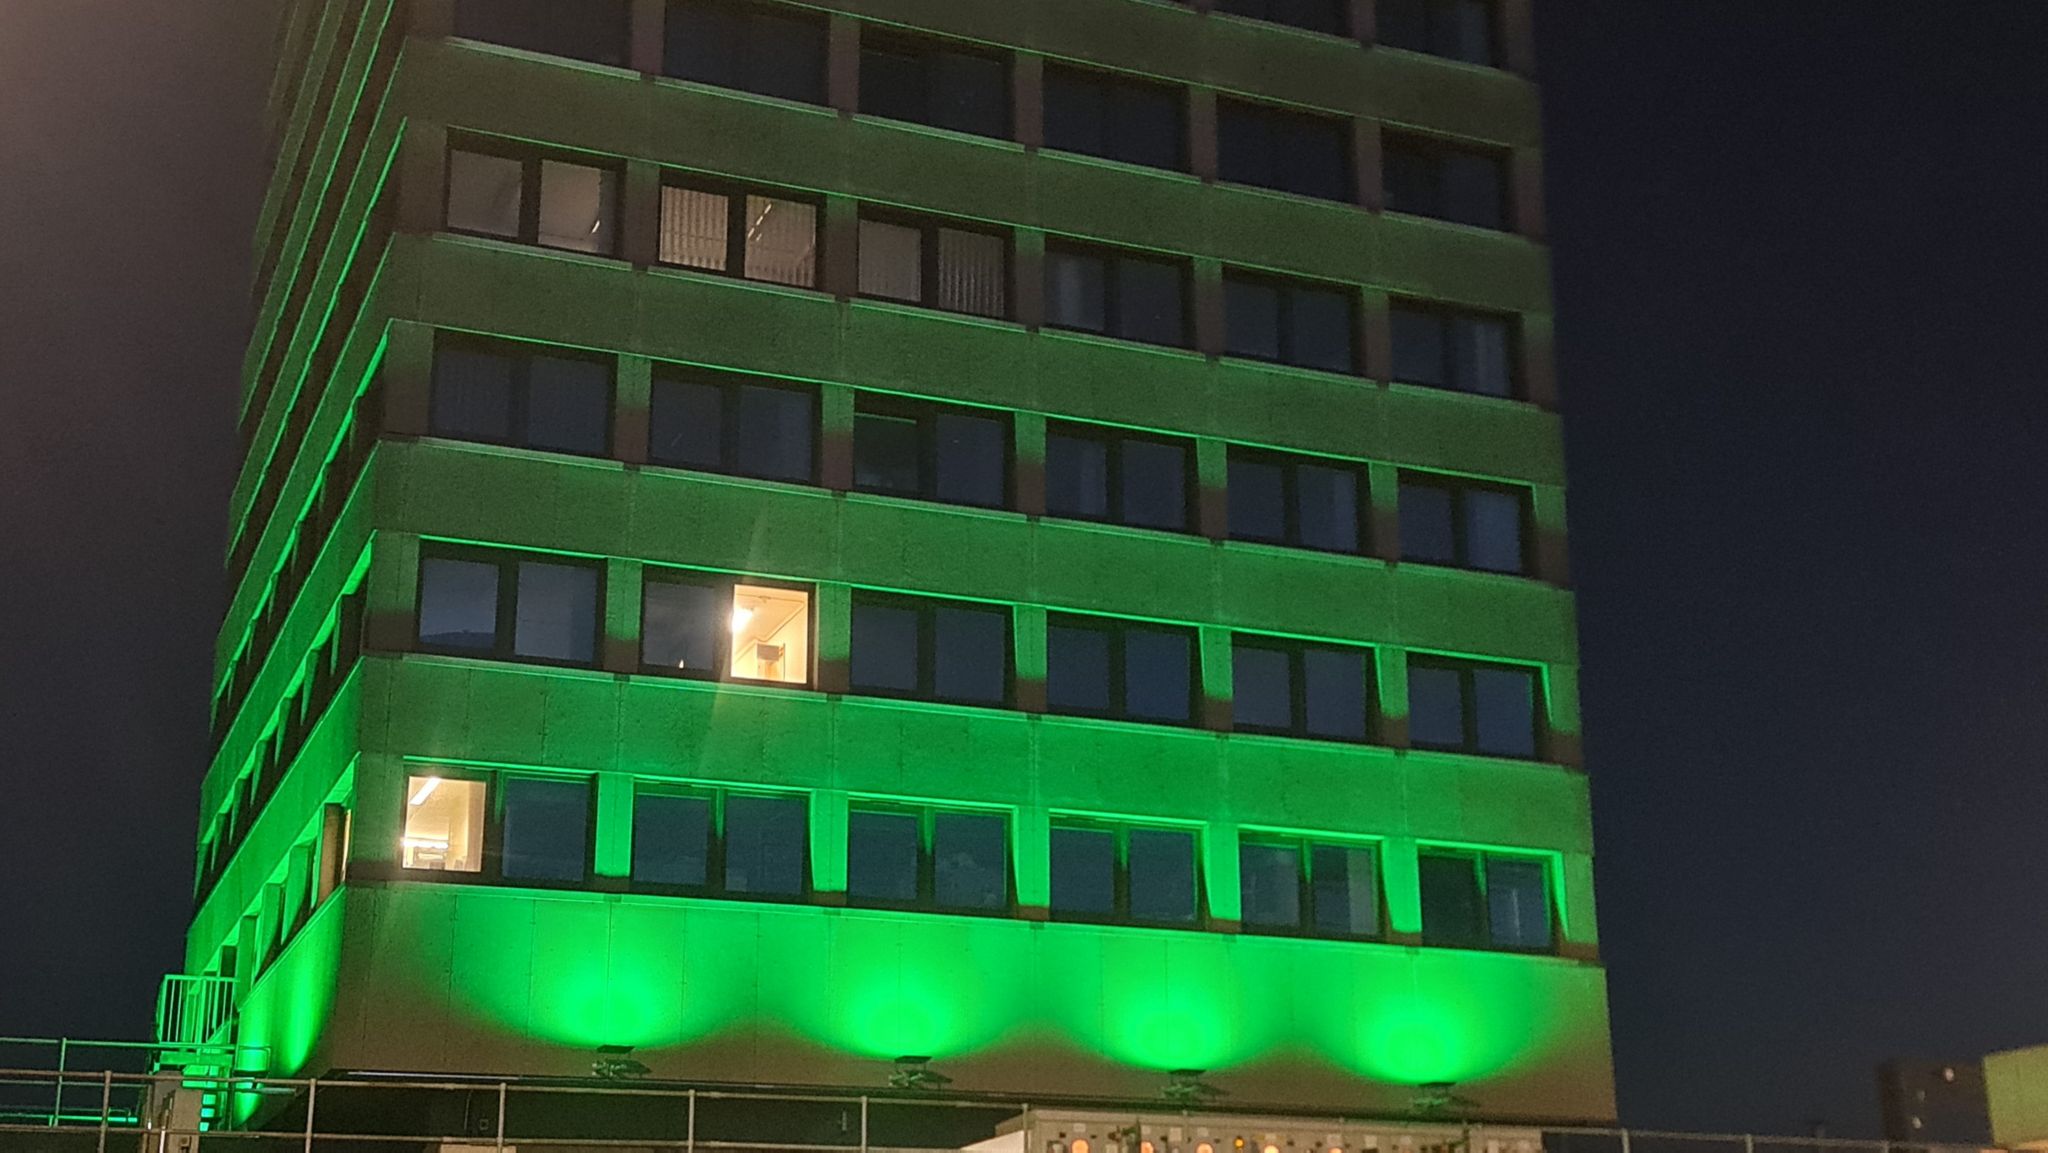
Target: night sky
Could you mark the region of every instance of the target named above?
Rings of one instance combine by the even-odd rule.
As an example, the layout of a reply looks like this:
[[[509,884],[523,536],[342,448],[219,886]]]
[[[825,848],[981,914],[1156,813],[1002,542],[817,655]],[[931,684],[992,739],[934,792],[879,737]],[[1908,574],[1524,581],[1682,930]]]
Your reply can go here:
[[[2048,814],[2048,456],[2048,148],[2048,7],[2037,0],[1539,0],[1575,572],[1582,602],[1585,719],[1600,841],[1601,916],[1625,1120],[1639,1126],[1874,1133],[1873,1063],[1888,1055],[1955,1057],[2048,1040],[2048,877],[2040,831]],[[180,964],[228,488],[235,468],[232,410],[247,317],[246,256],[263,178],[259,110],[268,83],[269,0],[0,0],[0,441],[0,1033],[144,1037],[158,974]]]

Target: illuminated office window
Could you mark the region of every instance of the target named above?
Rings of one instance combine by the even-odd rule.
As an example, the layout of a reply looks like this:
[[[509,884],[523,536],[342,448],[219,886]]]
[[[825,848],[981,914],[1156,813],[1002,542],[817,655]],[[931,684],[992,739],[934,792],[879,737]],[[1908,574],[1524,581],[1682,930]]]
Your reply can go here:
[[[406,811],[401,846],[401,864],[406,869],[467,873],[482,871],[487,785],[481,781],[419,775],[408,777]]]
[[[704,679],[736,679],[798,685],[810,683],[811,595],[807,589],[731,582],[707,575],[649,570],[643,592],[642,663],[647,670]]]
[[[816,286],[820,214],[816,202],[751,192],[722,191],[672,184],[663,187],[658,258],[662,263],[737,276],[751,280],[806,288]]]

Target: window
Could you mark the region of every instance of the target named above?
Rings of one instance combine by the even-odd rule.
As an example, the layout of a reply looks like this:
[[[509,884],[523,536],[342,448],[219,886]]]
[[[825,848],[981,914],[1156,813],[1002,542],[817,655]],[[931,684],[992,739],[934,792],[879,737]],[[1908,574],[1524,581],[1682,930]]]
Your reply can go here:
[[[1392,371],[1394,381],[1499,397],[1513,397],[1519,392],[1515,371],[1515,345],[1512,322],[1505,317],[1396,302],[1391,311]]]
[[[1403,471],[1400,475],[1399,506],[1402,560],[1514,574],[1527,572],[1526,535],[1527,504],[1524,491],[1449,477]]]
[[[455,0],[454,32],[458,36],[548,54],[622,67],[629,63],[629,0],[579,0],[575,3],[564,3],[560,0]]]
[[[1334,740],[1366,741],[1371,731],[1370,650],[1357,647],[1288,642],[1277,638],[1239,634],[1233,637],[1233,724],[1238,730],[1280,733]]]
[[[418,602],[418,644],[422,650],[559,664],[590,665],[596,661],[603,570],[595,563],[565,559],[544,559],[484,550],[450,548],[429,544],[422,549]]]
[[[1049,619],[1047,646],[1047,707],[1054,713],[1100,716],[1147,722],[1186,724],[1193,722],[1198,688],[1195,634],[1191,629],[1124,622],[1108,618],[1055,615]]]
[[[1003,57],[952,43],[877,34],[871,27],[863,29],[859,74],[860,84],[859,109],[862,113],[995,138],[1010,137],[1010,99],[1007,63]]]
[[[922,598],[893,597],[863,592],[854,594],[851,623],[850,684],[855,692],[908,697],[967,704],[1002,705],[1009,700],[1011,658],[1010,611],[1003,608]]]
[[[1050,909],[1055,918],[1191,926],[1199,923],[1200,913],[1195,851],[1197,838],[1191,830],[1064,821],[1056,818],[1051,829]]]
[[[1130,340],[1177,347],[1185,346],[1188,338],[1187,303],[1188,266],[1185,262],[1049,243],[1045,256],[1046,325],[1053,327],[1098,333]]]
[[[786,794],[753,794],[691,789],[643,782],[635,792],[631,875],[636,885],[655,888],[783,898],[801,896],[808,888],[808,831],[805,801],[800,797]]]
[[[997,411],[923,404],[864,392],[857,394],[854,421],[854,486],[857,490],[997,509],[1009,505],[1010,430],[1007,416]]]
[[[1215,10],[1339,36],[1349,35],[1348,0],[1218,0]]]
[[[436,775],[415,775],[407,777],[407,802],[401,842],[400,865],[406,869],[478,874],[483,868],[483,847],[486,806],[486,785],[484,781],[448,778]]]
[[[610,451],[613,387],[613,360],[543,347],[441,334],[436,339],[429,429],[434,436],[601,457]]]
[[[808,288],[817,286],[820,212],[814,201],[754,192],[720,191],[669,183],[662,188],[658,260],[665,264],[731,275],[754,281]]]
[[[1341,202],[1356,200],[1350,160],[1350,128],[1344,119],[1292,111],[1225,98],[1219,101],[1219,176],[1226,181]]]
[[[1494,0],[1377,0],[1378,40],[1381,44],[1486,66],[1497,63],[1497,30]]]
[[[1166,170],[1183,170],[1186,165],[1184,96],[1179,89],[1166,85],[1048,62],[1044,70],[1044,146]]]
[[[447,230],[573,251],[609,255],[615,251],[619,205],[619,177],[616,169],[562,159],[497,150],[498,146],[480,141],[451,144],[448,159],[445,223]]]
[[[820,15],[796,9],[727,0],[669,0],[666,30],[665,71],[669,76],[818,105],[826,104],[827,21]]]
[[[1410,656],[1408,672],[1410,741],[1414,747],[1533,759],[1538,753],[1538,709],[1537,670],[1527,666],[1497,665]]]
[[[1231,538],[1350,554],[1361,553],[1366,540],[1367,484],[1364,468],[1345,462],[1232,448],[1228,460],[1229,531]]]
[[[807,589],[729,580],[710,576],[649,569],[644,582],[642,616],[642,664],[645,669],[702,679],[758,681],[777,684],[806,685],[810,684],[811,594]]]
[[[806,387],[778,384],[765,379],[665,368],[657,371],[651,385],[649,419],[649,459],[652,463],[772,480],[805,483],[816,481],[816,392]]]
[[[1047,513],[1054,516],[1113,522],[1139,527],[1185,532],[1190,528],[1194,451],[1186,442],[1129,434],[1106,428],[1066,424],[1050,424],[1046,442]]]
[[[1537,952],[1547,952],[1556,948],[1548,862],[1541,858],[1424,849],[1418,860],[1423,922],[1422,934],[1425,945]]]
[[[872,806],[856,802],[848,816],[848,899],[857,904],[930,907],[955,911],[1003,912],[1010,904],[1007,819],[1003,814]]]
[[[859,222],[858,288],[860,295],[992,318],[1007,318],[1009,244],[1006,236],[927,221],[863,216]]]
[[[1507,228],[1507,199],[1505,163],[1499,154],[1417,137],[1388,135],[1383,144],[1383,159],[1387,210],[1495,230]]]
[[[1327,843],[1288,837],[1248,835],[1240,845],[1241,917],[1246,931],[1363,939],[1381,936],[1381,909],[1377,852],[1372,846],[1352,843]]]
[[[590,864],[591,788],[589,780],[513,777],[503,779],[501,790],[503,808],[501,872],[504,879],[562,884],[577,884],[587,879]]]
[[[1228,355],[1341,373],[1356,373],[1355,295],[1348,289],[1272,279],[1226,270],[1224,277],[1225,321],[1225,351]]]

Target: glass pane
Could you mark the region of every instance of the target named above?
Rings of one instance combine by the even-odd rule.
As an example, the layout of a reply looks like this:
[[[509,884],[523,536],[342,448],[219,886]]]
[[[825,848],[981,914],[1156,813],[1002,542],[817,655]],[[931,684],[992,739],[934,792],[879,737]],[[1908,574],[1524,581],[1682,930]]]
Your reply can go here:
[[[854,485],[859,489],[916,496],[922,493],[920,429],[915,417],[856,412],[854,423]]]
[[[827,31],[824,19],[817,17],[800,17],[792,13],[756,13],[750,18],[749,67],[738,85],[760,93],[813,104],[826,103]]]
[[[1302,652],[1304,713],[1305,730],[1311,736],[1347,740],[1363,740],[1368,736],[1367,651],[1359,649],[1307,648]]]
[[[848,840],[848,896],[852,901],[910,903],[917,901],[920,842],[919,819],[912,813],[853,810],[849,815]]]
[[[1002,237],[941,227],[938,231],[938,292],[935,306],[946,310],[998,318],[1007,316],[1007,241]]]
[[[1291,300],[1291,362],[1300,366],[1350,374],[1356,369],[1353,300],[1346,292],[1294,289]]]
[[[1049,249],[1045,255],[1046,322],[1049,326],[1101,333],[1107,328],[1106,274],[1103,260],[1095,255]]]
[[[444,342],[436,348],[430,430],[436,436],[507,444],[512,438],[511,416],[516,360],[511,356]]]
[[[589,858],[590,786],[587,781],[544,780],[514,777],[504,781],[502,873],[508,879],[571,883],[586,879]]]
[[[1229,531],[1233,539],[1281,542],[1285,540],[1285,507],[1284,474],[1280,465],[1233,455],[1228,462],[1227,492],[1229,503]]]
[[[1553,946],[1553,930],[1545,863],[1535,860],[1490,857],[1485,861],[1488,913],[1491,943],[1499,949],[1547,949]]]
[[[1125,681],[1124,714],[1135,719],[1182,722],[1192,718],[1193,652],[1191,636],[1184,632],[1129,627],[1124,633]]]
[[[997,418],[942,412],[935,419],[935,494],[939,500],[985,507],[1003,507],[1006,503],[1007,425]]]
[[[1182,266],[1172,263],[1124,258],[1118,264],[1118,335],[1131,340],[1178,347],[1186,343],[1185,277]]]
[[[1281,358],[1280,321],[1280,293],[1274,286],[1226,276],[1224,284],[1226,332],[1225,351],[1228,355],[1265,360],[1277,360]]]
[[[1225,99],[1218,102],[1218,149],[1219,177],[1222,181],[1258,186],[1270,186],[1275,182],[1276,148],[1265,120],[1255,108],[1237,101]]]
[[[1104,917],[1115,913],[1116,844],[1114,834],[1105,829],[1054,827],[1050,835],[1050,909],[1056,913]]]
[[[1505,228],[1506,200],[1503,167],[1496,157],[1452,150],[1442,158],[1441,169],[1445,217],[1455,222],[1488,229]]]
[[[1006,819],[998,814],[939,813],[935,815],[933,838],[934,898],[939,907],[1000,910],[1009,904]]]
[[[632,878],[637,882],[656,885],[701,886],[708,884],[713,806],[708,798],[641,792],[635,796],[632,850]]]
[[[533,51],[615,66],[627,65],[628,0],[581,0],[574,4],[564,4],[557,0],[455,0],[455,35]]]
[[[859,72],[859,109],[861,113],[921,123],[927,119],[926,72],[922,58],[911,53],[862,44]]]
[[[1535,757],[1537,750],[1535,704],[1535,679],[1533,671],[1524,669],[1482,667],[1472,670],[1474,706],[1476,714],[1477,750],[1487,754],[1520,757]]]
[[[1454,513],[1455,495],[1451,490],[1412,481],[1405,477],[1400,482],[1399,503],[1401,554],[1404,560],[1435,564],[1455,564],[1457,559]]]
[[[1184,168],[1185,130],[1181,92],[1168,86],[1114,80],[1110,86],[1110,133],[1106,155],[1128,162],[1153,167],[1178,170]]]
[[[599,572],[591,566],[522,561],[519,565],[514,650],[516,656],[587,664],[595,662]]]
[[[649,579],[645,587],[642,628],[642,661],[649,667],[682,671],[704,676],[717,675],[716,660],[728,624],[729,602],[724,590],[711,586]]]
[[[746,200],[745,277],[752,280],[802,287],[812,287],[816,284],[817,210],[813,204],[749,194]]]
[[[1356,199],[1356,189],[1351,178],[1350,163],[1350,131],[1348,123],[1324,117],[1287,115],[1278,127],[1283,141],[1278,151],[1282,164],[1281,188],[1296,194],[1340,202],[1350,202]]]
[[[1392,47],[1425,52],[1430,50],[1428,7],[1435,0],[1376,0],[1376,14],[1379,43]]]
[[[1090,73],[1049,63],[1044,69],[1044,143],[1046,147],[1103,156],[1107,151],[1106,81]]]
[[[536,354],[529,362],[529,384],[525,441],[528,447],[589,455],[605,455],[610,441],[612,370],[607,362]]]
[[[851,686],[857,690],[909,694],[919,691],[919,614],[913,609],[892,605],[856,602],[852,608],[850,647]]]
[[[1493,0],[1439,0],[1441,7],[1432,47],[1439,54],[1466,62],[1486,66],[1494,65]]]
[[[1171,923],[1192,923],[1197,915],[1193,833],[1181,831],[1131,829],[1128,835],[1129,908],[1132,920]]]
[[[1360,505],[1357,474],[1351,470],[1303,463],[1297,470],[1301,544],[1306,547],[1353,554],[1359,550]]]
[[[1471,858],[1423,853],[1418,860],[1424,944],[1436,946],[1478,947],[1485,942],[1485,932],[1475,860]]]
[[[813,429],[813,396],[809,391],[743,384],[738,390],[733,470],[743,475],[795,482],[809,482],[814,476]]]
[[[1442,195],[1436,158],[1430,152],[1407,141],[1390,138],[1383,143],[1383,183],[1386,210],[1424,216],[1440,215]]]
[[[938,127],[998,138],[1009,137],[1008,82],[1006,64],[1002,59],[949,51],[935,51],[928,58],[932,123]]]
[[[861,295],[918,303],[923,301],[922,238],[918,230],[894,224],[864,219],[859,222],[858,289]]]
[[[608,170],[545,159],[541,165],[540,245],[601,254],[613,252],[616,208],[616,174]]]
[[[730,673],[734,678],[792,684],[809,683],[810,597],[808,591],[741,584],[734,586],[730,625],[731,634]]]
[[[1409,732],[1411,743],[1418,747],[1446,749],[1462,748],[1465,744],[1462,680],[1458,670],[1411,663],[1408,670],[1409,704]]]
[[[1178,530],[1186,528],[1189,514],[1187,488],[1188,452],[1184,445],[1126,438],[1121,445],[1121,471],[1122,521],[1133,526]]]
[[[821,21],[672,0],[668,7],[666,69],[669,75],[809,103],[824,102],[825,34]]]
[[[428,775],[407,778],[408,800],[401,844],[401,867],[412,869],[473,873],[481,870],[486,791],[485,782],[457,780]]]
[[[1465,390],[1491,396],[1511,396],[1513,391],[1513,373],[1509,324],[1505,320],[1491,317],[1459,316],[1451,323],[1450,360],[1451,384]]]
[[[1109,513],[1108,446],[1104,441],[1055,433],[1047,434],[1046,461],[1047,512],[1052,515],[1089,519],[1106,519]]]
[[[1522,533],[1522,503],[1514,494],[1492,490],[1475,489],[1465,492],[1465,540],[1467,561],[1473,568],[1504,573],[1524,572],[1524,547]]]
[[[422,558],[418,634],[419,641],[424,647],[482,652],[492,651],[496,646],[499,569],[494,563],[439,557]]]
[[[1315,932],[1328,935],[1359,937],[1377,936],[1379,932],[1379,906],[1376,855],[1372,848],[1318,845],[1312,851],[1312,883]]]
[[[726,797],[724,837],[725,859],[724,887],[730,892],[790,896],[806,891],[807,832],[805,807],[801,798],[733,795]]]
[[[658,259],[664,263],[714,271],[726,271],[730,222],[729,198],[719,194],[671,186],[662,188],[661,219]]]
[[[1247,928],[1294,929],[1301,925],[1299,851],[1296,847],[1245,842],[1240,847],[1241,915]]]
[[[670,76],[728,87],[740,87],[744,69],[750,13],[696,0],[669,0],[666,13],[664,71]]]
[[[1253,729],[1289,730],[1294,725],[1293,704],[1292,663],[1287,652],[1238,643],[1233,646],[1233,723],[1237,728]]]
[[[1106,714],[1111,706],[1110,679],[1110,635],[1104,630],[1053,624],[1048,627],[1048,652],[1047,689],[1048,707],[1055,712]]]
[[[1443,319],[1436,314],[1396,307],[1391,313],[1392,377],[1398,382],[1444,387],[1450,383],[1445,374],[1446,356],[1446,327]]]
[[[516,240],[520,234],[524,166],[520,160],[454,149],[449,153],[447,228]]]
[[[1009,614],[1003,610],[941,606],[933,609],[933,693],[940,699],[973,703],[1002,704],[1007,698],[1009,643]]]
[[[653,383],[650,404],[650,459],[656,463],[711,470],[723,470],[723,389],[704,382],[657,378]]]

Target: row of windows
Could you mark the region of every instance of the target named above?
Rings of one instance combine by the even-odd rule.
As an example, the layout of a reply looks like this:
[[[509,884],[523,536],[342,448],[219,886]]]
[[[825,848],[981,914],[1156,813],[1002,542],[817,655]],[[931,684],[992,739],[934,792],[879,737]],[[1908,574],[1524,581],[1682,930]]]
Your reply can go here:
[[[617,169],[474,138],[460,138],[449,150],[445,226],[453,232],[609,256],[618,250],[621,175]],[[822,208],[819,199],[782,191],[707,184],[672,175],[661,191],[657,259],[664,264],[786,286],[816,289],[821,284]],[[857,233],[855,290],[864,297],[998,319],[1011,318],[1011,236],[982,226],[862,207]],[[1044,326],[1170,347],[1192,345],[1192,266],[1189,260],[1052,239],[1043,261]],[[1226,268],[1223,277],[1225,355],[1345,374],[1360,372],[1357,289]],[[1505,398],[1517,395],[1515,326],[1509,317],[1404,301],[1392,306],[1393,380]]]
[[[421,558],[416,641],[422,651],[574,666],[597,665],[604,614],[604,569],[598,561],[429,544]],[[807,686],[814,684],[814,590],[808,585],[649,568],[641,590],[640,666],[643,672],[702,679]],[[1013,611],[1000,605],[857,591],[851,609],[849,686],[854,693],[996,707],[1015,702]],[[1045,625],[1045,700],[1050,713],[1174,725],[1196,724],[1203,694],[1197,629],[1093,615],[1050,613]],[[1372,740],[1377,731],[1372,649],[1241,633],[1232,635],[1233,726],[1236,730],[1360,742]],[[1409,740],[1416,747],[1527,759],[1539,755],[1540,677],[1535,667],[1415,656],[1408,658]]]
[[[569,350],[443,334],[437,341],[428,430],[435,436],[593,456],[613,453],[614,359]],[[795,483],[818,483],[819,405],[815,388],[765,378],[664,367],[650,384],[648,460],[657,464]],[[860,491],[987,508],[1012,508],[1013,429],[1004,411],[937,404],[860,392],[853,425],[853,487]],[[1195,532],[1198,484],[1195,441],[1076,422],[1050,421],[1046,427],[1044,508],[1047,515],[1175,532]],[[1362,556],[1370,551],[1368,471],[1358,462],[1232,447],[1226,479],[1230,538]],[[1509,574],[1529,572],[1529,490],[1404,469],[1397,480],[1401,559]]]
[[[591,778],[523,775],[467,776],[439,768],[408,777],[400,860],[402,869],[542,886],[580,886],[591,880],[597,819]],[[809,814],[803,794],[636,784],[631,822],[630,881],[641,891],[788,901],[811,895]],[[846,828],[846,898],[858,906],[993,915],[1014,913],[1012,818],[1008,811],[854,801]],[[1055,815],[1049,833],[1049,911],[1055,919],[1193,928],[1206,923],[1199,829]],[[1248,832],[1239,835],[1241,923],[1246,931],[1363,940],[1386,936],[1380,848],[1376,843]],[[1544,857],[1428,847],[1418,853],[1423,941],[1427,945],[1550,952],[1555,946],[1551,869]]]

